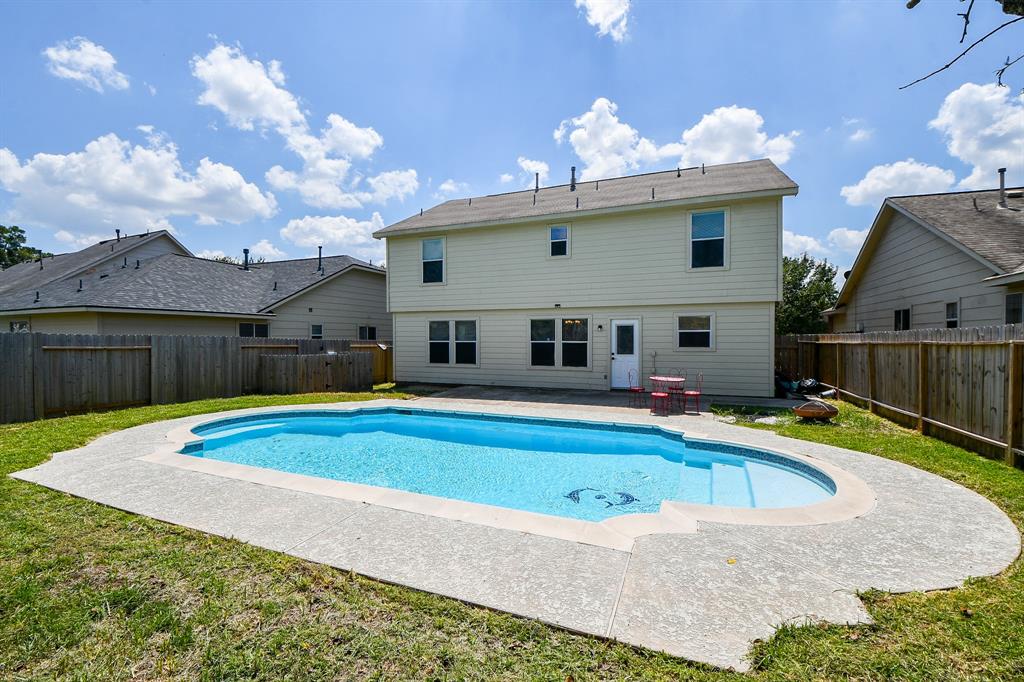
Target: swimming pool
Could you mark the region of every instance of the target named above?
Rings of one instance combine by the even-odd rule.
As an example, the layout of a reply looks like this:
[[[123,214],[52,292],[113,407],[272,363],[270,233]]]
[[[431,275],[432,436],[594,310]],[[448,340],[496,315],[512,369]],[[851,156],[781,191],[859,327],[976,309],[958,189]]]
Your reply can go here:
[[[318,477],[590,521],[600,521],[626,514],[657,513],[664,500],[720,506],[766,509],[803,506],[826,500],[837,490],[832,478],[806,463],[777,454],[728,444],[697,440],[654,426],[612,424],[400,408],[368,408],[348,411],[298,411],[250,415],[208,422],[191,430],[203,439],[186,445],[181,454]]]

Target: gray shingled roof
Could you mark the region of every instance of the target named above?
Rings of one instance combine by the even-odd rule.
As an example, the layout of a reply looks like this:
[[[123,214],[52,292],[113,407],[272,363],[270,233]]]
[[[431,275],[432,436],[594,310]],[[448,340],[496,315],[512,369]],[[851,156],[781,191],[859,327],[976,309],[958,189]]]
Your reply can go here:
[[[1012,210],[997,208],[999,190],[980,191],[895,197],[890,197],[887,201],[947,235],[1005,272],[1013,272],[1024,268],[1024,198],[1008,198],[1008,204]]]
[[[94,264],[116,256],[145,242],[168,234],[164,229],[150,233],[125,236],[119,240],[115,239],[104,240],[75,252],[60,254],[42,259],[42,268],[38,261],[21,263],[0,271],[0,294],[29,289],[35,290],[46,284],[74,274]]]
[[[575,192],[565,185],[486,196],[452,200],[377,231],[373,236],[381,237],[438,227],[453,227],[510,222],[533,218],[603,209],[651,206],[682,200],[761,192],[778,192],[795,193],[798,186],[769,159],[705,167],[658,172],[594,181],[578,182]]]
[[[97,273],[49,283],[39,287],[39,301],[35,302],[35,289],[0,295],[0,311],[11,310],[81,307],[121,308],[231,314],[257,314],[279,302],[355,264],[380,272],[384,270],[347,256],[323,257],[324,273],[317,272],[317,258],[253,264],[247,272],[237,265],[175,254],[168,254],[141,261],[138,267],[117,268],[104,277]],[[78,291],[80,278],[83,290]]]

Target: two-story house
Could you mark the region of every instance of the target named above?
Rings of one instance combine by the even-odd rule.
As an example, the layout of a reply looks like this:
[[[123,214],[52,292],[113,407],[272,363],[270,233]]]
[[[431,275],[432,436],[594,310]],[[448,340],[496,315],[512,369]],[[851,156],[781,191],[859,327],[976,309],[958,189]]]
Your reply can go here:
[[[894,197],[885,199],[840,293],[834,309],[825,312],[833,332],[867,332],[917,329],[989,326],[1024,322],[1024,189],[1005,187],[1005,173],[999,172],[1000,189]]]
[[[628,387],[631,371],[643,378],[660,371],[703,372],[705,392],[720,395],[770,396],[773,392],[774,311],[781,296],[782,197],[795,195],[799,187],[768,159],[629,176],[449,201],[378,231],[374,236],[387,239],[388,304],[394,323],[396,378],[401,381],[607,390]]]

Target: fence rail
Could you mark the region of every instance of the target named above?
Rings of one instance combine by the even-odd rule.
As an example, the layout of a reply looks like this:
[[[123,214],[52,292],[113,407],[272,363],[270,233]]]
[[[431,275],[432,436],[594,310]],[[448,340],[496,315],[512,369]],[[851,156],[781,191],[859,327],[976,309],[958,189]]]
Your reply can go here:
[[[776,348],[776,372],[790,378],[812,377],[836,389],[842,398],[861,405],[892,420],[1018,466],[1024,466],[1024,387],[1024,324],[990,327],[777,337]]]
[[[331,375],[330,387],[307,390],[369,390],[372,386],[373,357],[367,353],[351,353],[349,340],[271,339],[229,337],[133,335],[78,335],[30,333],[0,333],[0,424],[59,415],[148,404],[164,404],[219,397],[230,397],[261,392],[265,367],[277,357],[331,357],[350,369],[344,375]],[[299,382],[283,392],[308,392],[305,387],[312,384]]]

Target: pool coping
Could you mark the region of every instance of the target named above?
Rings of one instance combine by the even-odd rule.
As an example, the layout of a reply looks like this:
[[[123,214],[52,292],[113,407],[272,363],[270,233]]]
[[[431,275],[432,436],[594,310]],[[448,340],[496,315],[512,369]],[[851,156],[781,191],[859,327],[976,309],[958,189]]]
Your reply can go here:
[[[222,413],[200,422],[176,426],[167,432],[165,443],[137,460],[268,486],[464,522],[506,530],[522,532],[628,552],[639,537],[662,533],[697,533],[700,522],[768,526],[801,526],[827,524],[852,519],[869,513],[876,505],[876,493],[860,478],[824,460],[779,448],[765,448],[706,436],[671,424],[648,425],[593,419],[563,419],[547,417],[524,417],[532,421],[577,423],[630,429],[657,430],[684,437],[687,441],[729,446],[749,451],[756,450],[801,463],[826,475],[835,484],[835,494],[816,504],[788,508],[752,509],[663,500],[658,513],[626,514],[596,522],[416,493],[397,489],[329,479],[266,468],[193,456],[178,452],[203,440],[195,430],[213,422],[254,419],[265,415],[302,413],[346,413],[396,411],[499,418],[509,418],[508,413],[400,405],[370,406],[350,403],[333,406],[292,406],[291,410],[277,406]]]

